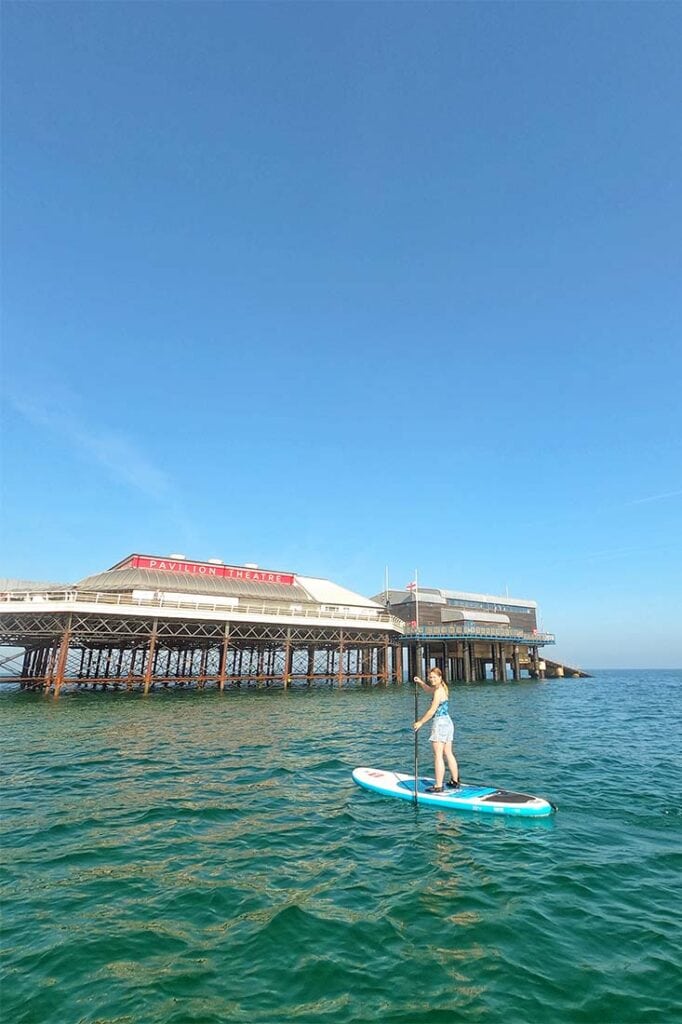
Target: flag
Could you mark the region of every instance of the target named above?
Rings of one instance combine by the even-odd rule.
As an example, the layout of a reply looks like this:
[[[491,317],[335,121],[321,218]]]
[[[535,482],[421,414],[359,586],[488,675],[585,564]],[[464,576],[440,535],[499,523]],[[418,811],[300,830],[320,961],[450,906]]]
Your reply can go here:
[[[411,591],[415,591],[417,588],[417,583],[416,581],[412,581],[406,585],[406,590]]]

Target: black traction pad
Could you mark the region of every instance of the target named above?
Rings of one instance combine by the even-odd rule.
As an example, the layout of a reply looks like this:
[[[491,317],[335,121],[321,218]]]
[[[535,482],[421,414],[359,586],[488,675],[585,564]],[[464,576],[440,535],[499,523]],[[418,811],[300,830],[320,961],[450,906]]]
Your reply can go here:
[[[503,802],[509,804],[525,804],[533,801],[535,797],[523,794],[501,790],[498,790],[487,796],[482,798],[481,802]]]

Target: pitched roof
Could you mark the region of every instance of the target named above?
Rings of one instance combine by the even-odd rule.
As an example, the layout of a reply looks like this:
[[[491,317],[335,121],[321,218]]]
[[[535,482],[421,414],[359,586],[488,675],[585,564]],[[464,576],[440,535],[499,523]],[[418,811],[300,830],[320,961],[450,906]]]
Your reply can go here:
[[[69,589],[69,585],[62,583],[48,582],[10,578],[0,578],[0,592],[18,591],[31,592],[44,592],[64,590]]]
[[[291,585],[255,582],[220,577],[198,576],[193,574],[141,568],[124,568],[110,570],[84,578],[75,585],[76,589],[94,592],[130,591],[135,590],[153,590],[222,596],[240,596],[300,603],[310,602],[310,598],[305,589],[295,583]]]

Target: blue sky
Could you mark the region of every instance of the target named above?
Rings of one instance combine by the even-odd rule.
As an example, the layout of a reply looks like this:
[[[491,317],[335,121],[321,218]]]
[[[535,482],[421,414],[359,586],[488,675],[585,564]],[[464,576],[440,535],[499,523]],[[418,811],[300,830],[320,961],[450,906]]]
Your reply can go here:
[[[393,585],[406,585],[418,566],[422,583],[538,599],[544,627],[558,633],[557,655],[586,666],[678,667],[682,664],[681,147],[679,42],[682,8],[679,4],[399,4],[7,3],[4,8],[3,549],[0,575],[69,581],[114,563],[131,551],[212,557],[332,578],[367,594],[381,589],[387,564]]]

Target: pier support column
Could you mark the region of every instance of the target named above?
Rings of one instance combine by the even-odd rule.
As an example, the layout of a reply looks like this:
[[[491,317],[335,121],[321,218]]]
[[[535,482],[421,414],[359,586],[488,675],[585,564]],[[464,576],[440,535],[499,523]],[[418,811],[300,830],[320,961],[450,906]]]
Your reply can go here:
[[[283,681],[284,689],[288,688],[292,672],[293,656],[293,652],[291,642],[291,629],[289,626],[286,631],[286,636],[284,652],[284,660]]]
[[[395,642],[391,644],[391,678],[395,684],[400,683],[402,674],[400,671],[400,667],[401,647]]]
[[[529,654],[531,666],[531,676],[536,679],[539,678],[538,651],[537,647],[533,647],[529,649]]]
[[[344,656],[344,635],[342,630],[339,635],[338,660],[337,681],[339,686],[343,686],[344,676],[343,658]]]
[[[49,645],[45,650],[45,655],[43,661],[43,670],[40,672],[43,677],[43,688],[45,693],[48,693],[51,687],[54,674],[54,670],[58,651],[58,646],[51,640]]]
[[[204,646],[200,650],[198,678],[198,686],[201,690],[205,688],[205,683],[208,652],[208,648]],[[192,664],[192,675],[194,668],[194,664]]]
[[[223,691],[225,686],[227,661],[229,644],[229,622],[225,624],[224,631],[224,635],[221,648],[218,671],[219,690]]]
[[[144,695],[148,694],[151,685],[154,657],[156,647],[158,626],[158,619],[154,619],[152,630],[150,637],[144,678]]]
[[[461,682],[465,680],[464,661],[464,643],[457,643],[455,647],[454,674],[455,681]]]
[[[498,680],[501,682],[507,682],[506,650],[504,643],[499,643],[497,646]]]
[[[53,641],[50,646],[46,666],[44,680],[44,689],[47,694],[52,684],[55,670],[55,666],[59,650],[59,645]]]
[[[385,674],[384,656],[385,652],[384,648],[378,646],[376,650],[377,662],[377,667],[376,676],[378,682],[384,682]]]
[[[66,627],[60,644],[54,681],[54,696],[57,698],[64,680],[65,671],[69,647],[71,632],[72,616],[69,614]]]
[[[126,683],[128,690],[131,690],[133,685],[133,677],[134,659],[136,651],[134,647],[129,653],[128,671],[126,679]],[[90,659],[88,667],[88,674],[90,673],[91,661]],[[90,653],[92,656],[92,651]]]
[[[384,645],[381,654],[381,680],[384,686],[388,686],[388,636],[384,640]]]
[[[23,680],[31,675],[31,667],[35,650],[27,647],[24,651],[22,662],[21,675]]]
[[[512,662],[513,677],[514,681],[520,681],[520,654],[518,645],[514,645],[513,649]]]
[[[37,683],[37,679],[45,674],[45,670],[47,657],[47,647],[43,646],[37,650],[37,656],[33,668],[33,684]]]
[[[463,644],[463,657],[464,681],[468,683],[473,682],[472,648],[471,643],[465,641]]]

